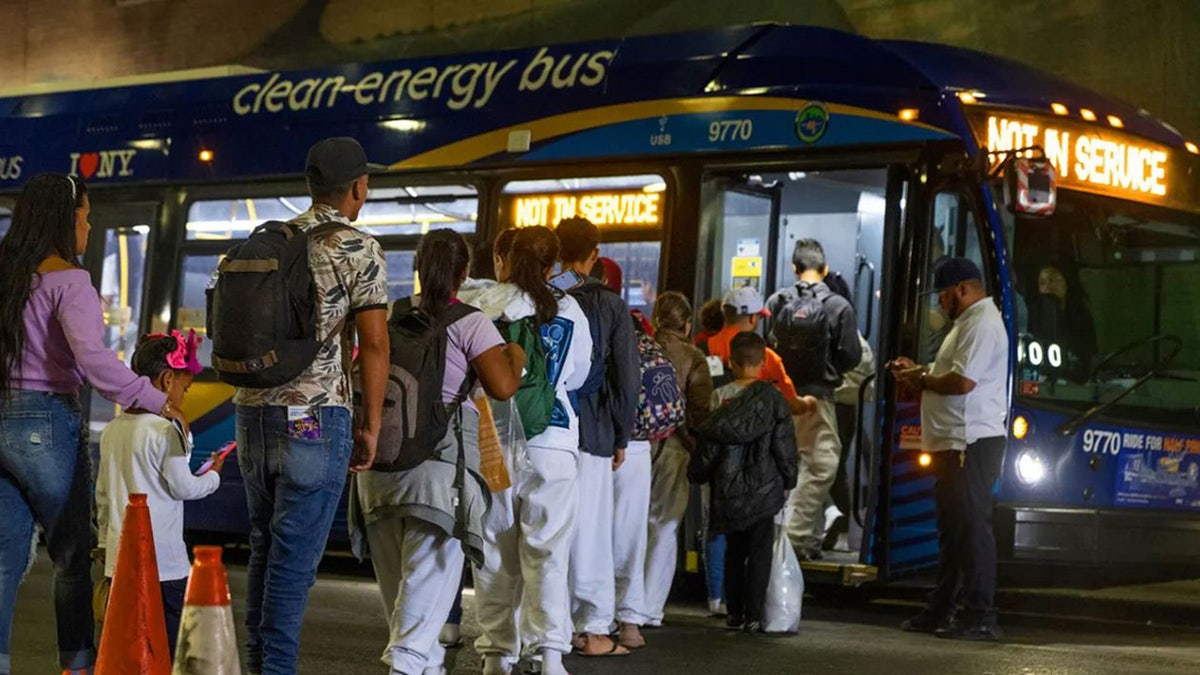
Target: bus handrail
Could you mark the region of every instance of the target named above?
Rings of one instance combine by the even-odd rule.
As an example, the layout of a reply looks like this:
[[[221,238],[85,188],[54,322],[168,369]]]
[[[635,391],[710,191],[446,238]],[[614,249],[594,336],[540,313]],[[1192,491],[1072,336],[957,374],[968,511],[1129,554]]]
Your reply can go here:
[[[856,273],[856,277],[861,276],[861,272],[865,267],[869,272],[869,279],[870,283],[868,288],[866,321],[866,326],[863,332],[863,337],[870,339],[873,328],[873,322],[875,298],[875,266],[870,260],[860,254],[859,264]]]
[[[856,415],[855,438],[855,447],[856,451],[855,458],[856,464],[853,472],[854,478],[852,486],[852,504],[853,518],[860,528],[864,528],[864,521],[861,515],[861,475],[863,440],[864,435],[863,412],[865,408],[865,396],[868,385],[872,384],[876,377],[876,373],[871,373],[860,384],[858,392],[858,403]],[[867,463],[868,467],[874,467],[874,457]]]

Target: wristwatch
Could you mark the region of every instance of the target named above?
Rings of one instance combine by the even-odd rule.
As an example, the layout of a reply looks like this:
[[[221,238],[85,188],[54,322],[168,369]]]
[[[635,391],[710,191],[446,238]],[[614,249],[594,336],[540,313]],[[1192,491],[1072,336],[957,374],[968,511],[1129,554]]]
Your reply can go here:
[[[926,378],[929,372],[923,370],[918,380],[919,384],[919,387],[922,391],[926,389]]]

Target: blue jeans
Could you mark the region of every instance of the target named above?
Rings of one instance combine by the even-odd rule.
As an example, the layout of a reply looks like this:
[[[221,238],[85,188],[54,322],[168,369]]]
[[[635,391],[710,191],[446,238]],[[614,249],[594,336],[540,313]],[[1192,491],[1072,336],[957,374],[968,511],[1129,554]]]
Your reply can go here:
[[[27,390],[13,390],[7,399],[0,398],[0,509],[4,523],[0,530],[0,675],[10,673],[10,642],[17,592],[33,551],[35,522],[43,528],[54,571],[53,586],[60,666],[65,669],[90,667],[95,661],[90,571],[93,536],[91,520],[91,466],[83,433],[79,402],[74,397]]]
[[[244,479],[251,528],[246,620],[247,634],[247,663],[249,672],[265,675],[293,675],[297,670],[300,631],[310,588],[316,581],[316,572],[346,480],[353,443],[350,411],[343,408],[325,407],[317,409],[320,426],[317,439],[297,439],[290,436],[287,407],[237,407],[238,464]]]
[[[725,557],[727,546],[725,534],[716,534],[708,538],[705,543],[705,565],[706,579],[709,599],[724,599],[724,583]]]

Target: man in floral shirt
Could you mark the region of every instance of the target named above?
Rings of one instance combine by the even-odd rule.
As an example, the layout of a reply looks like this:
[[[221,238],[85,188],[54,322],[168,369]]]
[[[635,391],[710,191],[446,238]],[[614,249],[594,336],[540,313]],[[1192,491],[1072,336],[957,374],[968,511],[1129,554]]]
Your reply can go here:
[[[347,471],[368,470],[374,457],[381,420],[384,388],[388,372],[387,281],[385,257],[376,239],[351,227],[368,197],[368,166],[363,148],[352,138],[331,138],[318,142],[309,150],[306,175],[313,202],[309,210],[289,222],[307,231],[323,223],[338,222],[348,226],[309,239],[309,262],[317,293],[317,338],[322,344],[312,364],[296,380],[272,389],[239,389],[235,395],[239,467],[244,477],[251,527],[246,620],[248,637],[247,656],[249,671],[254,674],[289,675],[296,672],[300,629],[307,600],[345,482]],[[356,332],[360,351],[365,417],[354,430],[351,412],[352,397],[349,364]],[[337,331],[341,339],[328,339]]]

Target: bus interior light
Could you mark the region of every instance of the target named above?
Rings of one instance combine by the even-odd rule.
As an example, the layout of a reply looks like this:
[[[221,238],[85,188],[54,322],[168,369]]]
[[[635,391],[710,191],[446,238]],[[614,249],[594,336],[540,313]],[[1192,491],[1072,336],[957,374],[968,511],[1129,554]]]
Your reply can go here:
[[[1069,114],[1069,110],[1066,105],[1056,102],[1051,104],[1051,108],[1053,112],[1057,115],[1064,116]]]
[[[1046,472],[1046,467],[1041,457],[1035,452],[1031,450],[1022,450],[1018,456],[1015,465],[1017,477],[1020,482],[1031,487],[1038,484],[1045,478]]]
[[[1193,142],[1187,141],[1185,144],[1185,148],[1190,152],[1194,154],[1200,154],[1200,146]]]
[[[1017,440],[1023,440],[1028,435],[1029,429],[1029,424],[1027,418],[1021,415],[1019,415],[1014,418],[1012,425],[1012,437]]]
[[[919,116],[919,110],[914,108],[906,108],[898,111],[898,117],[903,121],[915,121]]]
[[[1085,108],[1081,108],[1080,113],[1081,117],[1085,120],[1094,122],[1097,118],[1096,114],[1092,110]]]
[[[214,158],[214,154],[212,150],[208,149],[203,149],[199,152],[198,157],[199,161],[205,163],[211,163]]]
[[[648,193],[664,192],[667,188],[665,181],[656,181],[648,184],[642,187],[642,191]]]
[[[1124,124],[1122,120],[1118,117],[1114,115],[1108,115],[1107,120],[1110,125],[1115,128],[1123,128]]]

